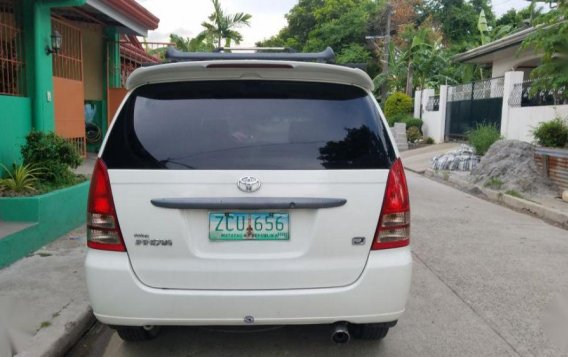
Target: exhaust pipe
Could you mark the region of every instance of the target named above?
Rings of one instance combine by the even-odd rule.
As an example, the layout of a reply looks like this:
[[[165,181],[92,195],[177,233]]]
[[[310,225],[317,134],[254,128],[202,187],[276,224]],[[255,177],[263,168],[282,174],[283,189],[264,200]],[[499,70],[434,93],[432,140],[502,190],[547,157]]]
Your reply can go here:
[[[331,336],[332,341],[337,344],[344,344],[349,342],[351,337],[348,328],[348,324],[345,322],[340,322],[333,325]]]

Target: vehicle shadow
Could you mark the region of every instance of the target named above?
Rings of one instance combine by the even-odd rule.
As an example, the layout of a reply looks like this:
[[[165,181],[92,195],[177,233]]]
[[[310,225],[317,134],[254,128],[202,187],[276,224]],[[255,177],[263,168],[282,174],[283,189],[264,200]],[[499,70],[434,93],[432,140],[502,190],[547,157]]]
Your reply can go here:
[[[301,326],[284,326],[232,327],[221,326],[217,327],[165,327],[157,338],[151,341],[132,343],[122,341],[114,331],[107,331],[101,334],[98,342],[93,343],[87,354],[89,357],[102,356],[239,356],[375,356],[379,353],[386,342],[353,340],[346,344],[338,345],[332,342],[330,336],[331,327],[324,325],[303,325]]]

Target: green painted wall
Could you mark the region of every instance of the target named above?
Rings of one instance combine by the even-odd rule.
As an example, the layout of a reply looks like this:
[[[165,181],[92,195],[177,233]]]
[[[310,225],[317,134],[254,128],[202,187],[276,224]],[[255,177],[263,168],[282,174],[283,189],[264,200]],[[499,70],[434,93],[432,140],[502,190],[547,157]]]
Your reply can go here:
[[[120,41],[120,35],[117,29],[113,27],[107,27],[104,32],[107,40],[109,41],[107,46],[108,56],[108,82],[107,84],[109,88],[119,88],[121,85],[121,74],[120,51],[119,43]]]
[[[32,99],[32,124],[35,129],[41,131],[54,131],[54,108],[53,104],[52,59],[51,55],[46,55],[46,47],[51,46],[51,10],[49,6],[45,6],[41,1],[29,0],[23,0],[24,14],[24,30],[25,54],[28,71],[27,75],[28,79],[28,94]]]
[[[20,163],[21,159],[20,151],[20,147],[25,141],[25,137],[31,129],[32,116],[31,113],[31,100],[25,97],[5,96],[0,96],[0,163],[9,166],[14,163]]]
[[[10,264],[56,239],[73,229],[85,223],[89,181],[77,185],[39,196],[11,198],[0,198],[0,220],[23,222],[36,222],[38,223],[23,230],[0,239],[0,268]]]

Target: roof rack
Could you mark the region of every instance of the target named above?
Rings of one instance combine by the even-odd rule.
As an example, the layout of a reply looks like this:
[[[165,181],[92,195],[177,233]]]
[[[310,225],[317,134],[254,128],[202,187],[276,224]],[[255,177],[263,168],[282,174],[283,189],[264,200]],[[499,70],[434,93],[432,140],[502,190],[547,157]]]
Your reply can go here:
[[[287,53],[281,52],[255,52],[251,53],[215,52],[208,53],[206,52],[186,52],[180,51],[172,47],[168,47],[166,51],[166,58],[171,62],[198,61],[217,60],[279,60],[328,63],[335,63],[335,55],[333,50],[329,47],[322,52],[314,53],[297,53],[291,52]],[[248,49],[249,50],[267,50],[260,48]],[[229,50],[228,48],[223,50]]]
[[[255,53],[274,52],[297,53],[297,52],[294,48],[284,47],[219,47],[212,50],[212,52],[217,53],[222,53],[220,52],[226,53],[226,51],[254,51]]]

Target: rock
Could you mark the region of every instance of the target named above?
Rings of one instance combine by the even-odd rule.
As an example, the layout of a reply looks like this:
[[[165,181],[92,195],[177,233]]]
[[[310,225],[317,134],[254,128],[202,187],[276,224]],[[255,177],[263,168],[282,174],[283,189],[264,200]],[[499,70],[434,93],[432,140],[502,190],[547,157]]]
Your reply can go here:
[[[528,143],[516,140],[499,140],[493,144],[482,158],[480,162],[471,172],[471,178],[474,183],[483,185],[490,180],[497,180],[503,183],[501,189],[505,191],[512,190],[525,194],[532,197],[543,195],[558,195],[558,189],[542,172],[537,166],[534,158],[535,152],[534,146]]]
[[[568,190],[564,190],[566,191],[563,191],[562,196],[562,200],[566,202],[568,202]]]

